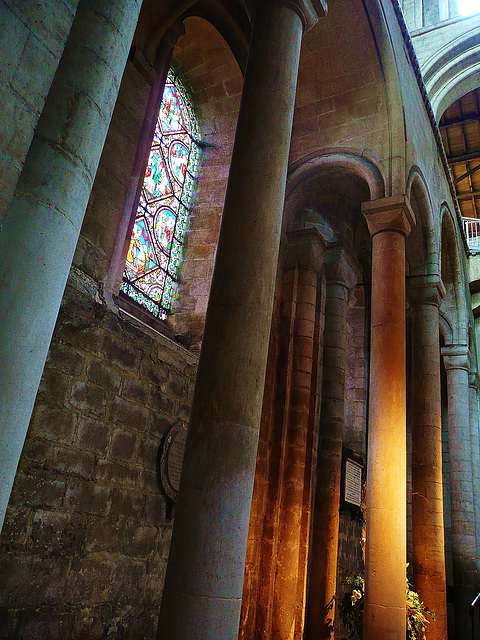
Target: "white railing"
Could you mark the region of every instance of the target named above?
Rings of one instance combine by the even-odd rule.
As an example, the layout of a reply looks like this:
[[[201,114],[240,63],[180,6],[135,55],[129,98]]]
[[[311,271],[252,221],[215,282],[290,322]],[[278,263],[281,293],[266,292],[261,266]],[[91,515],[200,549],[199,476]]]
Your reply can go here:
[[[468,245],[471,248],[480,248],[480,219],[474,218],[467,218],[463,217],[463,223]]]

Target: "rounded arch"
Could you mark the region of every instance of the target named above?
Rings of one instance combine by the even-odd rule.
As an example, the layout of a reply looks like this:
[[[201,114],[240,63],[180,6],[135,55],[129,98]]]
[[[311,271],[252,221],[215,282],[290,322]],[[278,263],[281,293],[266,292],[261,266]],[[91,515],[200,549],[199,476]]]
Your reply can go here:
[[[385,191],[385,181],[379,167],[370,159],[352,150],[332,149],[324,152],[308,154],[290,168],[287,183],[284,222],[284,231],[315,226],[327,242],[341,242],[349,252],[363,262],[365,273],[369,273],[370,259],[370,238],[365,220],[361,213],[361,202],[384,197]]]
[[[144,35],[144,46],[146,58],[154,64],[159,44],[169,29],[174,25],[192,16],[200,17],[212,24],[225,40],[243,72],[245,68],[250,34],[250,21],[244,5],[240,0],[230,3],[228,7],[214,0],[170,0],[159,7],[157,2],[153,0],[146,0],[143,5],[136,36]]]
[[[383,173],[373,160],[355,150],[339,149],[326,149],[321,152],[312,152],[290,166],[287,179],[286,196],[287,201],[292,192],[304,181],[316,174],[324,172],[334,167],[356,175],[368,184],[370,195],[370,199],[375,200],[385,196],[385,181]]]
[[[419,167],[413,166],[410,170],[406,187],[406,193],[416,217],[416,224],[407,239],[406,245],[407,257],[411,274],[439,274],[439,247],[440,243],[438,222],[434,214],[429,190],[424,175]]]
[[[440,271],[446,293],[440,307],[443,317],[447,318],[452,329],[452,343],[464,344],[468,343],[468,327],[469,323],[468,304],[466,297],[464,271],[459,249],[461,241],[455,218],[446,204],[443,204],[441,214],[441,236]]]
[[[192,350],[199,350],[202,337],[219,234],[228,176],[243,85],[242,70],[230,45],[213,22],[202,16],[196,15],[193,6],[191,14],[184,18],[185,34],[178,41],[172,56],[172,64],[181,71],[191,89],[193,102],[201,131],[202,151],[195,188],[190,223],[184,246],[179,289],[169,320],[177,339]]]
[[[448,106],[467,93],[480,86],[480,26],[477,26],[446,45],[433,56],[422,69],[426,86],[435,116],[438,121]]]
[[[453,332],[452,326],[448,318],[442,309],[440,309],[439,314],[439,326],[440,334],[442,337],[445,345],[449,345],[454,343]]]

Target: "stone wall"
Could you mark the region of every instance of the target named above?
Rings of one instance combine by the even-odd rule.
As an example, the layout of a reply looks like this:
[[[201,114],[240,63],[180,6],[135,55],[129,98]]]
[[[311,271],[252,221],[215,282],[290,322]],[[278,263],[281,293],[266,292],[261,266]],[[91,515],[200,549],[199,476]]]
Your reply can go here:
[[[176,334],[182,336],[182,340],[192,348],[199,349],[202,336],[220,227],[243,82],[242,73],[231,51],[217,30],[202,18],[190,17],[185,22],[186,33],[178,42],[173,54],[173,63],[184,77],[192,94],[192,99],[201,132],[202,147],[192,211],[187,232],[180,275],[181,284],[170,321]]]
[[[165,430],[179,420],[188,421],[197,359],[179,346],[126,318],[116,316],[70,283],[63,302],[35,406],[1,538],[0,561],[0,637],[47,639],[150,638],[154,637],[173,520],[167,514],[167,502],[159,488],[156,475],[156,455]]]

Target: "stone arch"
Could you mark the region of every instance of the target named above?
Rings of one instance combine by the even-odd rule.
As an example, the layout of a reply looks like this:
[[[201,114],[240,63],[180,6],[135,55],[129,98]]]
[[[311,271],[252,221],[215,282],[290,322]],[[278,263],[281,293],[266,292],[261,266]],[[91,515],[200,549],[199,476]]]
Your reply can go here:
[[[467,344],[468,336],[468,307],[465,292],[463,267],[458,246],[461,246],[460,235],[453,215],[445,203],[442,207],[441,226],[441,236],[440,271],[446,294],[440,305],[441,314],[450,324],[452,331],[451,337],[455,344]]]
[[[180,17],[184,22],[172,29],[157,43],[154,55],[155,65],[151,66],[144,52],[152,44],[141,37],[145,28],[140,21],[130,59],[127,65],[78,244],[74,264],[94,280],[101,283],[106,300],[115,308],[123,304],[122,297],[117,297],[129,243],[131,226],[150,145],[167,71],[171,62],[189,89],[200,128],[202,150],[190,226],[185,243],[183,271],[179,274],[181,285],[167,324],[161,325],[127,302],[123,307],[171,336],[178,334],[186,346],[195,348],[201,340],[226,185],[243,82],[242,69],[231,46],[212,22],[197,14],[207,15],[210,3],[198,3],[199,9],[192,7]],[[246,57],[247,41],[245,37],[242,46]],[[239,53],[241,39],[237,38],[235,46]],[[218,23],[225,19],[221,11]]]
[[[385,176],[374,160],[354,150],[355,149],[328,149],[321,152],[313,152],[295,163],[290,167],[287,182],[286,195],[287,201],[290,194],[299,184],[324,167],[335,166],[349,172],[356,174],[368,184],[370,192],[370,199],[378,199],[385,196]]]
[[[183,0],[179,2],[170,0],[158,14],[152,25],[148,25],[148,33],[145,44],[145,51],[151,60],[155,60],[158,44],[170,27],[177,21],[193,16],[202,18],[209,22],[227,42],[243,72],[245,68],[250,34],[250,23],[248,15],[239,2],[227,7],[213,0]],[[140,15],[140,23],[144,16]]]
[[[184,21],[186,32],[173,51],[173,62],[181,69],[191,89],[202,134],[203,149],[198,176],[190,225],[186,238],[183,264],[180,274],[180,288],[169,321],[176,335],[186,346],[195,350],[199,349],[202,337],[221,219],[243,83],[242,69],[229,44],[215,26],[203,17],[189,14]]]
[[[440,335],[442,336],[444,344],[453,344],[453,329],[451,323],[449,319],[440,308],[439,317],[439,325]]]
[[[435,115],[438,121],[446,108],[462,96],[480,86],[480,26],[473,28],[438,51],[426,64],[423,69],[425,83]]]
[[[423,275],[437,274],[439,267],[439,238],[431,201],[429,190],[422,172],[415,166],[411,168],[407,182],[406,191],[416,218],[416,223],[407,239],[406,245],[407,255],[410,271],[410,275]]]
[[[361,202],[382,198],[385,193],[385,181],[383,173],[373,160],[351,150],[332,150],[319,153],[313,153],[306,156],[292,166],[288,176],[284,220],[284,231],[315,226],[328,242],[341,242],[347,250],[361,262],[366,275],[370,273],[370,251],[371,243],[365,220],[360,211]]]

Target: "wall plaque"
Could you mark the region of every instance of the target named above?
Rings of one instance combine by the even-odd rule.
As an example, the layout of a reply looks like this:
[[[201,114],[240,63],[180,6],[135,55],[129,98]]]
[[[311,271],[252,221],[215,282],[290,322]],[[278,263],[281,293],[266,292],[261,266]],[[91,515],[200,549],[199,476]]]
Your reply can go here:
[[[158,471],[162,489],[165,493],[172,501],[176,501],[178,493],[187,433],[187,428],[182,422],[178,422],[171,427],[165,435],[159,453]]]
[[[345,502],[361,507],[362,493],[362,477],[363,467],[361,465],[350,458],[347,458],[345,462],[345,474],[344,497]]]

